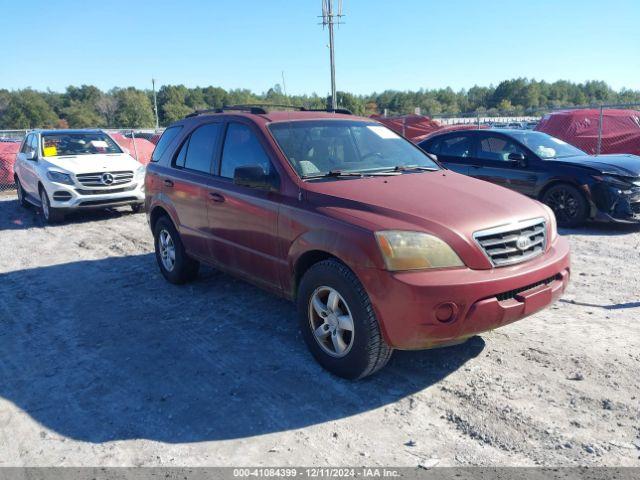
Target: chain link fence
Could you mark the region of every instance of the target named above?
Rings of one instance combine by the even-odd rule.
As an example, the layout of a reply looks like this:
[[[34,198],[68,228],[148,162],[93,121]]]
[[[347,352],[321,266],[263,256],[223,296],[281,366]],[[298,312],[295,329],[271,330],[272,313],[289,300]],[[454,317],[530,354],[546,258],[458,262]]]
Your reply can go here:
[[[134,158],[145,165],[149,162],[154,148],[163,130],[147,129],[115,128],[117,129],[101,129],[107,133],[124,149]],[[18,153],[22,142],[29,130],[0,130],[0,194],[8,192],[10,193],[15,191],[15,185],[14,168],[16,157]]]

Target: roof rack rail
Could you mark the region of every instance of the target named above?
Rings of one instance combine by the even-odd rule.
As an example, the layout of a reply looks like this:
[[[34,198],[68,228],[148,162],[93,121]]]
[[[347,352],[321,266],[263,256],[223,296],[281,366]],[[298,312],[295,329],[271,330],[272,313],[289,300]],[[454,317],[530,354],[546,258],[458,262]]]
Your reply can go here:
[[[334,110],[328,109],[311,109],[303,106],[299,106],[280,104],[274,104],[260,103],[258,104],[245,104],[224,106],[220,108],[197,110],[185,116],[185,118],[188,118],[210,113],[222,113],[225,111],[242,111],[254,114],[268,114],[266,107],[283,108],[295,109],[293,110],[312,112],[330,112],[342,114],[353,115],[350,110],[342,108],[338,108]]]
[[[340,114],[353,115],[353,113],[349,110],[345,108],[328,109],[312,109],[303,107],[299,107],[301,111],[318,112],[338,113]]]

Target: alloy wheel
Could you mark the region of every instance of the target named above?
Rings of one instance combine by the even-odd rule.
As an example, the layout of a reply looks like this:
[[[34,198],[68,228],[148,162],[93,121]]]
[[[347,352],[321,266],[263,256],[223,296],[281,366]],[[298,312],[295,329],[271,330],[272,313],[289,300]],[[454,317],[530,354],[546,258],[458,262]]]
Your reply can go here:
[[[569,221],[574,219],[577,217],[579,210],[579,202],[572,193],[565,189],[558,189],[551,194],[548,198],[548,205],[553,211],[559,221]]]
[[[310,298],[308,312],[310,327],[317,342],[324,352],[334,357],[342,357],[348,354],[354,344],[354,321],[350,310],[344,298],[333,288],[326,286],[317,287]]]
[[[170,234],[166,229],[162,229],[159,235],[159,239],[158,243],[161,261],[165,269],[170,272],[174,269],[175,265],[176,251],[174,242]]]
[[[48,221],[50,217],[50,207],[47,195],[45,191],[41,190],[40,196],[41,198],[42,210],[44,218]]]

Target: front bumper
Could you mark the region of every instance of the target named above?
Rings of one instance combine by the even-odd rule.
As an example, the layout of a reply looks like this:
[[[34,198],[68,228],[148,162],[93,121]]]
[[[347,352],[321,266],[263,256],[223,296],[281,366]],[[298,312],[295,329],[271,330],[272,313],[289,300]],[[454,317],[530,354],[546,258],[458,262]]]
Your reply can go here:
[[[640,187],[631,187],[627,189],[622,189],[605,184],[600,184],[593,187],[593,195],[597,211],[594,218],[597,221],[627,224],[640,224]]]
[[[143,203],[145,199],[144,186],[144,180],[136,179],[129,184],[122,185],[112,188],[101,188],[87,187],[80,185],[67,185],[51,182],[45,185],[50,201],[51,207],[58,209],[66,209],[70,210],[77,209],[100,208],[123,206]]]
[[[390,272],[371,269],[356,271],[370,297],[387,343],[396,349],[422,349],[450,343],[515,321],[539,311],[559,298],[568,284],[570,272],[570,258],[568,241],[560,237],[545,254],[533,260],[512,266],[485,270],[474,270],[466,268],[415,272]]]

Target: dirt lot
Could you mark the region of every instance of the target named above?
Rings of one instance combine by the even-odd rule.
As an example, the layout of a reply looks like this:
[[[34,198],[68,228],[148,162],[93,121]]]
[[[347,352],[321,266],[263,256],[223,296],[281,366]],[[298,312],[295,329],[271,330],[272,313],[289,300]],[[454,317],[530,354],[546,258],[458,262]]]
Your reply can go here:
[[[332,377],[314,363],[297,331],[293,305],[213,270],[205,269],[196,283],[182,287],[167,285],[157,270],[145,217],[125,211],[79,214],[60,226],[44,227],[36,211],[20,209],[13,197],[2,197],[0,207],[0,465],[393,465],[640,465],[640,229],[595,227],[567,233],[573,246],[573,281],[564,298],[550,309],[508,327],[474,338],[462,346],[423,352],[397,352],[387,368],[369,380],[352,383]]]

